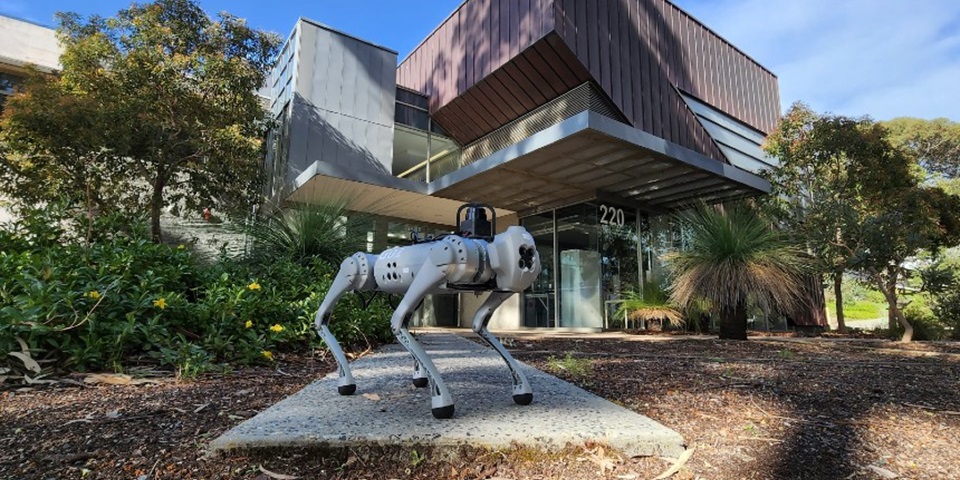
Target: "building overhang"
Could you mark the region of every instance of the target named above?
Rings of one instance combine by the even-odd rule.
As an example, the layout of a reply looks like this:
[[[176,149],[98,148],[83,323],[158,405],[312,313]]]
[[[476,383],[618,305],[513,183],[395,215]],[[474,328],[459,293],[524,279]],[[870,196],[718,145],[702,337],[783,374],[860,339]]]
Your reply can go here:
[[[517,212],[522,215],[595,198],[616,199],[649,211],[670,211],[701,202],[718,202],[768,193],[771,185],[760,176],[729,164],[723,163],[594,112],[585,111],[434,181],[428,185],[429,194],[461,201],[479,201]]]
[[[434,224],[453,224],[452,214],[462,202],[480,202],[492,205],[500,217],[516,213],[524,215],[598,198],[636,207],[652,212],[671,211],[701,202],[711,203],[753,196],[769,192],[770,184],[760,176],[735,166],[723,163],[591,111],[585,111],[429,183],[405,179],[361,169],[350,169],[317,160],[296,178],[289,200],[296,202],[335,201],[345,203],[352,210]]]
[[[455,214],[462,201],[438,197],[429,195],[429,185],[424,182],[414,181],[359,169],[348,169],[317,160],[294,180],[293,191],[285,200],[297,203],[323,203],[344,205],[348,210],[423,223],[449,226],[455,224]],[[499,208],[495,210],[499,219],[515,213]]]

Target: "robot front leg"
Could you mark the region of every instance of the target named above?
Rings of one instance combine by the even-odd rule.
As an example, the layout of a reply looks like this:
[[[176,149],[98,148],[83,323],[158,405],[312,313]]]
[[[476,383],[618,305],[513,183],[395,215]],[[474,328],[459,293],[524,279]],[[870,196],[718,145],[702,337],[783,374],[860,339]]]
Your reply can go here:
[[[352,395],[356,390],[356,384],[351,372],[348,361],[341,347],[329,327],[330,318],[336,302],[346,293],[357,289],[355,282],[356,276],[359,270],[356,257],[348,257],[342,264],[339,272],[319,308],[315,318],[315,327],[318,333],[333,355],[338,365],[338,392],[342,395]]]
[[[497,338],[489,331],[487,327],[494,312],[514,292],[499,292],[493,291],[477,311],[473,320],[472,329],[491,347],[499,353],[509,368],[513,381],[513,400],[520,405],[529,405],[533,399],[532,389],[528,380],[521,370],[519,365]]]
[[[440,419],[452,417],[455,409],[453,400],[436,367],[421,345],[408,331],[408,326],[414,310],[426,294],[437,287],[446,278],[442,268],[427,263],[418,271],[414,280],[391,318],[391,328],[398,341],[408,350],[415,359],[417,372],[425,373],[431,388],[431,412],[434,417]],[[416,386],[419,378],[415,372],[414,382]]]

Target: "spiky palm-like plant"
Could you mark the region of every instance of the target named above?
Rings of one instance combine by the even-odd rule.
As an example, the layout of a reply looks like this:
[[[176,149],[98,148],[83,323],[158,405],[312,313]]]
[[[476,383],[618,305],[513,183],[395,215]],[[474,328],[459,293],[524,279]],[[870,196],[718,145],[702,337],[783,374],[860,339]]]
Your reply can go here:
[[[720,314],[720,339],[747,340],[747,311],[748,301],[770,310],[789,311],[798,306],[802,275],[806,267],[801,251],[768,225],[753,209],[745,205],[723,206],[702,206],[680,214],[676,218],[688,234],[688,248],[668,254],[664,258],[672,270],[671,300],[683,309],[699,298],[707,300]]]
[[[662,322],[666,321],[675,326],[684,326],[685,318],[670,300],[669,295],[657,282],[645,282],[641,292],[631,290],[626,292],[622,301],[616,313],[617,318],[625,315],[634,321],[638,320],[647,323],[653,321]]]
[[[288,258],[301,263],[308,263],[317,257],[333,265],[339,265],[342,260],[357,249],[358,239],[363,232],[355,231],[356,222],[346,222],[346,201],[337,201],[323,204],[300,205],[294,208],[276,211],[259,219],[246,229],[252,241],[250,256],[256,259],[268,261],[272,258]]]

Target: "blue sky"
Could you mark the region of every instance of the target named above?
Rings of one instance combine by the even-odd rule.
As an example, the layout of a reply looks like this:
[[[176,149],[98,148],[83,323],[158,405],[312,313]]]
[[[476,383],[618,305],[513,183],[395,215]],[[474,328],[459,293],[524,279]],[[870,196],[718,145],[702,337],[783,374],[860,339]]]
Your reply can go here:
[[[680,6],[778,75],[783,108],[800,99],[817,110],[855,116],[867,114],[882,120],[905,115],[925,118],[946,117],[960,121],[960,0],[786,0],[674,0]],[[322,0],[310,2],[289,1],[199,0],[208,13],[225,10],[247,19],[252,26],[287,35],[298,16],[304,16],[398,51],[402,58],[456,7],[462,0]],[[0,13],[52,26],[55,11],[68,10],[86,14],[111,15],[130,4],[128,0],[0,0]]]

